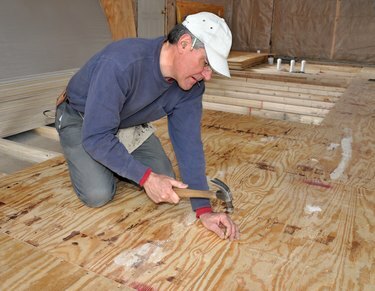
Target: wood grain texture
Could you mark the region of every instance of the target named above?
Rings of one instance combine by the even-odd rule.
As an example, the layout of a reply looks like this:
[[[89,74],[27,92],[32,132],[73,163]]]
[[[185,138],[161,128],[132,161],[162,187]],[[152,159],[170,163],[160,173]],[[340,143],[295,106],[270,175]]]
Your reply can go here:
[[[91,290],[133,290],[113,281],[81,268],[73,264],[55,257],[45,252],[37,250],[26,243],[18,241],[5,234],[0,233],[0,257],[2,263],[0,269],[0,277],[1,285],[3,290]]]
[[[59,135],[55,128],[51,126],[44,126],[42,127],[41,127],[33,129],[33,133],[34,132],[38,135],[42,137],[46,137],[47,138],[55,141],[59,141],[60,140]]]
[[[204,108],[208,109],[269,118],[299,122],[310,124],[319,124],[333,107],[345,90],[344,85],[339,85],[335,82],[331,83],[323,83],[316,79],[312,79],[308,83],[305,78],[298,76],[288,76],[282,75],[276,76],[269,73],[251,73],[251,76],[246,75],[247,69],[242,75],[232,69],[233,73],[230,79],[214,75],[211,81],[206,83],[206,89],[203,99]],[[319,73],[317,76],[321,77]]]
[[[61,155],[60,153],[55,152],[46,150],[42,150],[38,148],[30,146],[26,146],[20,143],[14,142],[10,140],[2,139],[0,137],[0,153],[4,153],[10,156],[27,161],[34,162],[40,162]]]
[[[72,76],[76,70],[67,70],[21,77],[8,80],[2,80],[0,83],[0,137],[5,137],[39,127],[54,122],[54,112],[56,105],[56,100],[58,96],[64,89]],[[46,110],[50,114],[43,114]]]
[[[177,24],[176,7],[176,0],[166,0],[166,10],[165,8],[166,14],[166,22],[165,27],[166,33],[169,33],[173,27]]]
[[[220,5],[210,4],[206,3],[196,2],[183,1],[177,0],[176,3],[176,11],[177,23],[182,23],[182,22],[188,15],[193,14],[204,11],[213,13],[221,17],[224,17],[224,7]]]
[[[235,70],[242,70],[259,64],[267,62],[267,61],[269,54],[261,53],[239,52],[241,51],[232,51],[229,53],[228,60],[227,58],[229,68]]]
[[[218,177],[230,186],[234,196],[234,212],[231,217],[240,226],[241,240],[233,242],[224,241],[207,231],[195,217],[188,200],[184,199],[178,205],[154,204],[139,187],[122,181],[117,182],[117,194],[109,204],[97,209],[87,208],[76,198],[71,186],[66,163],[61,156],[0,179],[0,257],[10,269],[0,272],[5,280],[7,289],[26,289],[30,286],[50,286],[52,276],[61,288],[79,289],[86,284],[119,284],[124,287],[145,290],[369,290],[375,289],[374,268],[374,211],[375,207],[374,138],[374,84],[363,78],[352,81],[320,126],[205,110],[202,121],[202,137],[206,159],[208,178]],[[157,133],[179,177],[177,165],[169,139],[166,118],[156,122]],[[349,134],[352,138],[350,156],[339,179],[332,179],[331,174],[339,165],[348,149],[342,141]],[[213,209],[221,212],[225,207],[220,201],[212,200]],[[19,280],[21,272],[27,274]]]
[[[108,23],[111,31],[113,40],[118,40],[124,38],[133,37],[137,37],[136,31],[134,11],[133,4],[133,0],[100,0],[101,5],[107,18]]]

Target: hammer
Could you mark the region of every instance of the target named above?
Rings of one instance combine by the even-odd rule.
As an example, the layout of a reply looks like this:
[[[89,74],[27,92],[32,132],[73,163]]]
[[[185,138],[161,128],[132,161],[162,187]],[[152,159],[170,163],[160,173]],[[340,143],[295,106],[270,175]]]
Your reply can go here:
[[[180,188],[175,188],[173,189],[179,197],[184,198],[206,198],[211,199],[215,198],[223,201],[226,203],[225,212],[228,213],[232,213],[234,209],[233,206],[232,202],[233,200],[231,192],[229,188],[225,183],[220,180],[216,178],[215,178],[211,180],[212,183],[220,189],[215,192],[213,191],[196,190]]]

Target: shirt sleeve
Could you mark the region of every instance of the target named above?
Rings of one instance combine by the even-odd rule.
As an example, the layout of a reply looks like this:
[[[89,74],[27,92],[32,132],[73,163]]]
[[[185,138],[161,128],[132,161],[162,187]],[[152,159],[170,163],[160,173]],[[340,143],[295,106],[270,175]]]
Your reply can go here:
[[[204,89],[204,84],[199,87],[195,85],[189,94],[180,102],[175,107],[172,114],[168,115],[168,125],[169,133],[177,159],[180,172],[182,179],[191,189],[202,190],[208,190],[208,185],[206,175],[206,166],[201,135],[202,100],[202,96]],[[201,198],[191,198],[191,204],[194,211],[200,208],[206,208],[211,207],[209,199]]]
[[[84,148],[92,158],[99,162],[121,176],[132,180],[139,184],[146,173],[148,168],[133,158],[116,136],[120,122],[120,113],[126,100],[127,91],[130,86],[125,78],[126,74],[120,71],[114,62],[108,59],[101,59],[92,74],[91,82],[89,88],[85,109],[82,133],[82,143]]]

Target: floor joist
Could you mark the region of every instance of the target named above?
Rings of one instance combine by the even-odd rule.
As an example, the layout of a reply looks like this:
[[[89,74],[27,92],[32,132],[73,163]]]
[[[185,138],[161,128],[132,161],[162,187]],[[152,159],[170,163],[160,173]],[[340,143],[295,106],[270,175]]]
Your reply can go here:
[[[17,159],[38,163],[55,157],[61,156],[61,154],[56,152],[44,150],[42,149],[29,146],[8,140],[4,139],[0,139],[0,152],[1,152],[7,155],[12,156]]]

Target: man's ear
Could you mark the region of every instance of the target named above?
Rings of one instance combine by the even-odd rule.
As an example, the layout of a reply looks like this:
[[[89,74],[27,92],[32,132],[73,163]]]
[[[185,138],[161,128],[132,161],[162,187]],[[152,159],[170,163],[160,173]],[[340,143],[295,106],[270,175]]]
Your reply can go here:
[[[191,45],[191,36],[189,34],[185,34],[181,36],[178,42],[178,47],[181,52],[187,48],[187,46],[188,48],[190,43]]]

